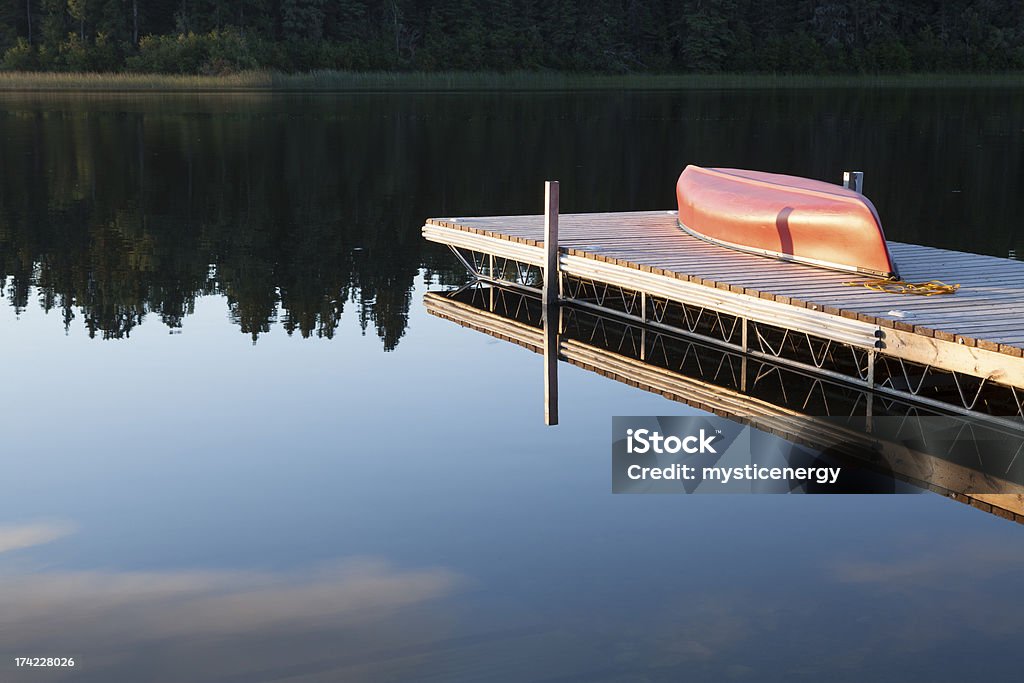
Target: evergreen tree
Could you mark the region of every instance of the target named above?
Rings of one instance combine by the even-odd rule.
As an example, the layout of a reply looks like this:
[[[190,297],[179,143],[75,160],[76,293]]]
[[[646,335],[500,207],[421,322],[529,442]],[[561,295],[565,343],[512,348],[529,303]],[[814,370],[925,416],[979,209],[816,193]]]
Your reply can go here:
[[[683,66],[692,71],[703,72],[710,72],[722,70],[734,42],[734,37],[729,24],[730,13],[734,8],[732,0],[694,0],[684,4],[683,17],[679,23],[680,29],[679,37],[681,45],[679,53]]]
[[[543,69],[619,72],[643,71],[886,72],[909,70],[999,70],[1024,68],[1024,4],[1018,0],[909,0],[897,4],[886,0],[664,0],[469,0],[73,0],[0,0],[0,47],[3,68],[72,68],[73,64],[174,72],[208,70],[214,61],[222,68],[310,69],[314,68]]]
[[[323,27],[325,15],[324,10],[325,0],[281,0],[282,32],[286,39],[295,40],[316,41],[320,39],[323,33]]]

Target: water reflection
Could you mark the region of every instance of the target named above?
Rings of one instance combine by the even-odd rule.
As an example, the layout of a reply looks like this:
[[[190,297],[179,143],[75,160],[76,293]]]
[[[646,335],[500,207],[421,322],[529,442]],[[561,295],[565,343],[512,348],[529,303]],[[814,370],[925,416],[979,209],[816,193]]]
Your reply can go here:
[[[861,167],[890,238],[999,255],[1024,251],[1017,229],[1024,198],[1014,191],[1024,174],[1024,94],[1014,91],[882,91],[852,90],[598,94],[361,95],[306,97],[247,95],[217,97],[4,95],[0,111],[4,163],[0,173],[0,275],[9,304],[21,311],[35,299],[68,327],[81,325],[93,336],[124,339],[148,316],[176,329],[194,311],[196,297],[214,292],[225,297],[231,322],[255,340],[276,324],[304,336],[332,337],[346,309],[392,350],[405,333],[413,278],[421,266],[449,283],[462,277],[444,251],[422,244],[417,229],[427,215],[536,213],[543,178],[561,179],[564,211],[637,210],[671,207],[674,178],[686,163],[752,167],[836,180],[842,168]]]
[[[477,285],[423,297],[428,313],[545,355],[545,361],[562,360],[586,370],[758,429],[759,445],[740,448],[740,453],[761,452],[764,458],[785,440],[814,449],[849,472],[850,488],[830,492],[893,492],[893,481],[904,482],[957,499],[1003,517],[1024,521],[1024,426],[1019,419],[980,412],[956,412],[874,392],[801,369],[744,354],[661,327],[650,327],[617,317],[612,307],[605,310],[562,305],[550,325],[538,297],[513,288]],[[713,465],[724,453],[709,460],[689,459],[688,464]],[[798,459],[808,456],[799,448],[786,456]],[[621,481],[616,490],[629,490],[628,482]],[[657,465],[657,459],[650,455],[645,464]],[[656,430],[659,422],[647,418]]]
[[[0,343],[8,359],[0,401],[4,489],[0,550],[0,679],[100,681],[481,681],[871,680],[1013,678],[1024,596],[1011,588],[1024,566],[1019,527],[932,496],[804,496],[796,503],[766,496],[610,496],[607,428],[612,414],[664,415],[680,406],[571,366],[561,371],[561,427],[544,428],[539,403],[540,364],[536,355],[430,317],[419,302],[425,283],[462,284],[465,271],[451,255],[419,239],[423,217],[537,211],[544,178],[559,178],[565,211],[656,209],[671,205],[673,178],[686,162],[752,166],[830,178],[837,169],[859,166],[894,238],[994,253],[1014,242],[1024,197],[1001,190],[1021,179],[1021,93],[743,93],[270,97],[2,96],[0,187]],[[76,671],[15,670],[13,656],[80,655]],[[126,344],[93,343],[82,330],[103,337],[132,337]]]
[[[71,533],[74,527],[68,523],[42,522],[18,525],[0,525],[0,554],[44,544],[57,540]]]
[[[175,329],[194,311],[196,297],[216,292],[226,299],[231,321],[255,340],[277,322],[291,334],[332,338],[347,304],[364,329],[372,326],[386,349],[392,349],[405,332],[412,281],[420,266],[420,248],[409,226],[417,223],[415,207],[394,198],[416,179],[410,165],[397,160],[403,143],[393,135],[391,121],[370,111],[358,125],[346,125],[343,112],[296,122],[289,114],[302,112],[302,105],[276,112],[257,102],[253,111],[242,101],[235,112],[169,111],[159,102],[145,102],[139,110],[54,106],[46,102],[14,100],[0,116],[6,162],[0,193],[0,273],[5,279],[7,297],[16,311],[27,307],[33,295],[44,309],[58,313],[67,329],[78,317],[91,337],[125,338],[150,314]],[[386,179],[375,176],[387,156],[396,160]]]
[[[417,660],[402,653],[434,647],[451,629],[442,601],[459,589],[462,580],[456,573],[442,568],[401,569],[379,559],[359,558],[288,572],[209,570],[143,572],[63,570],[45,567],[5,566],[0,555],[0,627],[5,655],[75,657],[75,669],[32,670],[44,680],[129,680],[141,678],[152,681],[290,680],[295,676],[357,680],[411,680],[422,670]],[[21,549],[56,539],[55,532],[47,534],[45,524],[0,528],[0,544],[11,538],[21,539]],[[8,544],[0,553],[14,549]]]
[[[988,654],[1012,646],[1020,627],[1018,591],[992,602],[991,586],[1011,581],[1024,566],[1024,548],[984,536],[936,548],[921,539],[904,539],[904,549],[882,556],[861,548],[836,550],[815,564],[815,573],[799,581],[772,564],[706,576],[666,547],[659,559],[613,589],[601,582],[554,572],[558,597],[524,611],[502,601],[479,600],[473,609],[457,606],[475,580],[444,568],[402,569],[382,560],[361,558],[290,572],[249,570],[81,571],[6,562],[0,553],[0,632],[4,657],[36,652],[75,657],[75,669],[34,669],[33,680],[262,681],[468,681],[579,680],[597,681],[758,680],[907,681],[907,672],[943,670],[957,677],[976,670],[1002,681],[1013,670],[1007,660],[946,655],[947,648]],[[964,589],[949,594],[944,587],[966,581]]]

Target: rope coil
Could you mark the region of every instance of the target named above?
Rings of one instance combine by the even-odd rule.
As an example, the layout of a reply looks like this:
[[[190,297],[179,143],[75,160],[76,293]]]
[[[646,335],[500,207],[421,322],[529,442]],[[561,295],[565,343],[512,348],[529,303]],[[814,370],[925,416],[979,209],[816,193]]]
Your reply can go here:
[[[864,282],[843,282],[845,286],[862,287],[875,291],[896,294],[908,294],[926,296],[953,294],[960,288],[959,284],[947,284],[937,280],[918,283],[908,282],[901,280],[895,279],[882,281]]]

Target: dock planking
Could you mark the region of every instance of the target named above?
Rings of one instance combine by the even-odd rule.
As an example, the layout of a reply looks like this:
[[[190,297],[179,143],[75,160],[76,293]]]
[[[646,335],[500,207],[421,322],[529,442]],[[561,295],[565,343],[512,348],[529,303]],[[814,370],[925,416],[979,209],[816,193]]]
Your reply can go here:
[[[687,234],[677,227],[675,211],[569,214],[560,216],[559,245],[563,253],[614,265],[659,274],[716,289],[739,293],[796,307],[813,309],[840,317],[1019,358],[1024,350],[1024,262],[890,241],[891,252],[903,279],[914,282],[932,280],[961,285],[957,294],[926,297],[873,291],[846,283],[877,283],[876,279],[759,257],[714,245]],[[429,219],[426,223],[535,247],[544,245],[543,215]]]

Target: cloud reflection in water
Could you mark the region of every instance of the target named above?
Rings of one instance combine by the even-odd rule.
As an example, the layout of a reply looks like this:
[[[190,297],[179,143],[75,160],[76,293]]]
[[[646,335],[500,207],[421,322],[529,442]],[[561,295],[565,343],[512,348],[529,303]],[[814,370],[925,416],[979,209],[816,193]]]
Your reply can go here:
[[[451,627],[438,602],[454,592],[461,577],[443,568],[400,569],[380,559],[360,558],[289,572],[233,570],[197,570],[146,572],[108,571],[26,571],[23,566],[0,568],[0,649],[5,657],[4,668],[17,656],[76,657],[75,669],[34,669],[32,680],[172,681],[235,680],[407,680],[418,666],[416,658],[407,656],[444,637]],[[31,524],[0,528],[0,550],[23,548],[52,540],[68,526]]]

